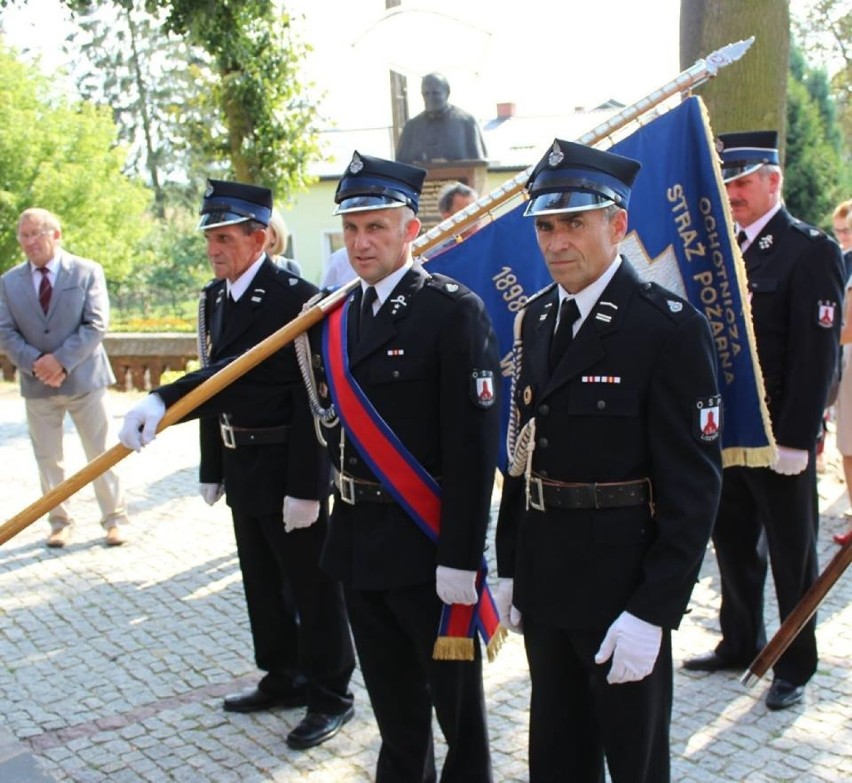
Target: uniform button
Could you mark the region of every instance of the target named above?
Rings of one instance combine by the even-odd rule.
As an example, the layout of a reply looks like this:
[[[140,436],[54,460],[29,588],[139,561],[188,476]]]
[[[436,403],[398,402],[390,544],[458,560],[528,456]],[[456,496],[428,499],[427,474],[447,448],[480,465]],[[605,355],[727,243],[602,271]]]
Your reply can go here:
[[[606,402],[603,400],[599,400],[596,405],[597,409],[600,410],[604,410],[606,407]]]
[[[539,414],[543,416],[547,416],[550,412],[549,405],[544,404],[539,407],[538,412]]]
[[[347,459],[347,463],[350,465],[357,465],[358,461],[357,457],[353,456],[351,456]]]
[[[540,477],[543,478],[548,478],[549,474],[547,470],[542,470],[538,472]]]
[[[396,379],[397,377],[398,379],[400,374],[398,370],[394,370],[392,373],[392,377]]]
[[[539,447],[542,448],[546,448],[549,446],[549,442],[547,438],[540,438],[538,442]]]

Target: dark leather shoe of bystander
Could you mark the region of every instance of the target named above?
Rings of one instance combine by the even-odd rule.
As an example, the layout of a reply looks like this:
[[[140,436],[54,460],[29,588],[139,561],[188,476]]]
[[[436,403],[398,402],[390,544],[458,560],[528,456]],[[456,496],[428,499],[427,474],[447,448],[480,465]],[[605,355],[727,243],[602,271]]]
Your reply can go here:
[[[768,709],[775,711],[788,708],[802,701],[804,695],[805,685],[798,686],[783,679],[779,678],[775,678],[766,696],[766,705]]]
[[[691,671],[702,671],[711,672],[731,670],[744,670],[748,667],[749,662],[742,663],[719,655],[714,651],[706,655],[687,659],[682,664],[682,668]]]
[[[295,749],[306,749],[319,745],[336,735],[345,723],[352,719],[354,712],[354,707],[349,707],[345,712],[331,715],[313,712],[308,712],[303,720],[287,735],[287,745]]]
[[[295,689],[289,693],[271,694],[261,691],[258,687],[243,692],[225,696],[223,704],[224,710],[229,712],[248,713],[271,709],[276,707],[291,708],[304,707],[307,703],[307,698],[303,689]]]

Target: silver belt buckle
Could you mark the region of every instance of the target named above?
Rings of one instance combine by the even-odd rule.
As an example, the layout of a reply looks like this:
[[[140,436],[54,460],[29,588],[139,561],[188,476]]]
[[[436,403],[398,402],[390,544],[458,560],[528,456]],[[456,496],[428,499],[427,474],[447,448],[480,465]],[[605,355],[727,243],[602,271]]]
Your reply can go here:
[[[236,445],[233,427],[230,423],[228,414],[223,414],[220,420],[220,431],[223,444],[226,448],[232,449],[236,449]]]
[[[531,508],[543,512],[545,511],[545,505],[543,497],[543,486],[541,480],[535,477],[530,477],[527,483],[526,491],[527,501],[527,508]],[[535,487],[536,492],[534,497],[530,487]]]
[[[346,476],[342,473],[338,473],[338,477],[337,485],[340,495],[342,501],[350,505],[355,505],[354,481],[352,477]]]

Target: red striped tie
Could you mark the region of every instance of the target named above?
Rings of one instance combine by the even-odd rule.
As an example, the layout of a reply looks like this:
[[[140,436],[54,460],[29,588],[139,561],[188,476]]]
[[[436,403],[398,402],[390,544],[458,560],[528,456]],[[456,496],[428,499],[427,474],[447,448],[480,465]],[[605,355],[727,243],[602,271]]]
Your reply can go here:
[[[45,267],[40,267],[38,271],[41,273],[42,277],[39,287],[38,294],[39,301],[42,309],[45,314],[47,313],[49,307],[52,291],[52,286],[49,277],[49,270]]]

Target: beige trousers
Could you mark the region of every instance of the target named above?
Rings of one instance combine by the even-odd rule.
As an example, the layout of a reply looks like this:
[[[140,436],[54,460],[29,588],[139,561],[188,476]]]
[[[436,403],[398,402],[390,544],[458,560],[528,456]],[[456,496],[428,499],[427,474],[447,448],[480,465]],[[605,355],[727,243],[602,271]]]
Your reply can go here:
[[[109,421],[105,403],[106,389],[100,389],[76,396],[60,395],[44,398],[27,398],[25,404],[28,428],[39,471],[42,492],[46,493],[65,480],[63,441],[64,414],[68,413],[78,433],[87,459],[91,461],[105,451],[109,429]],[[108,470],[94,480],[93,485],[101,513],[101,524],[105,529],[128,521],[119,478],[113,470]],[[53,508],[48,515],[52,529],[57,530],[72,523],[67,505],[63,503]]]

